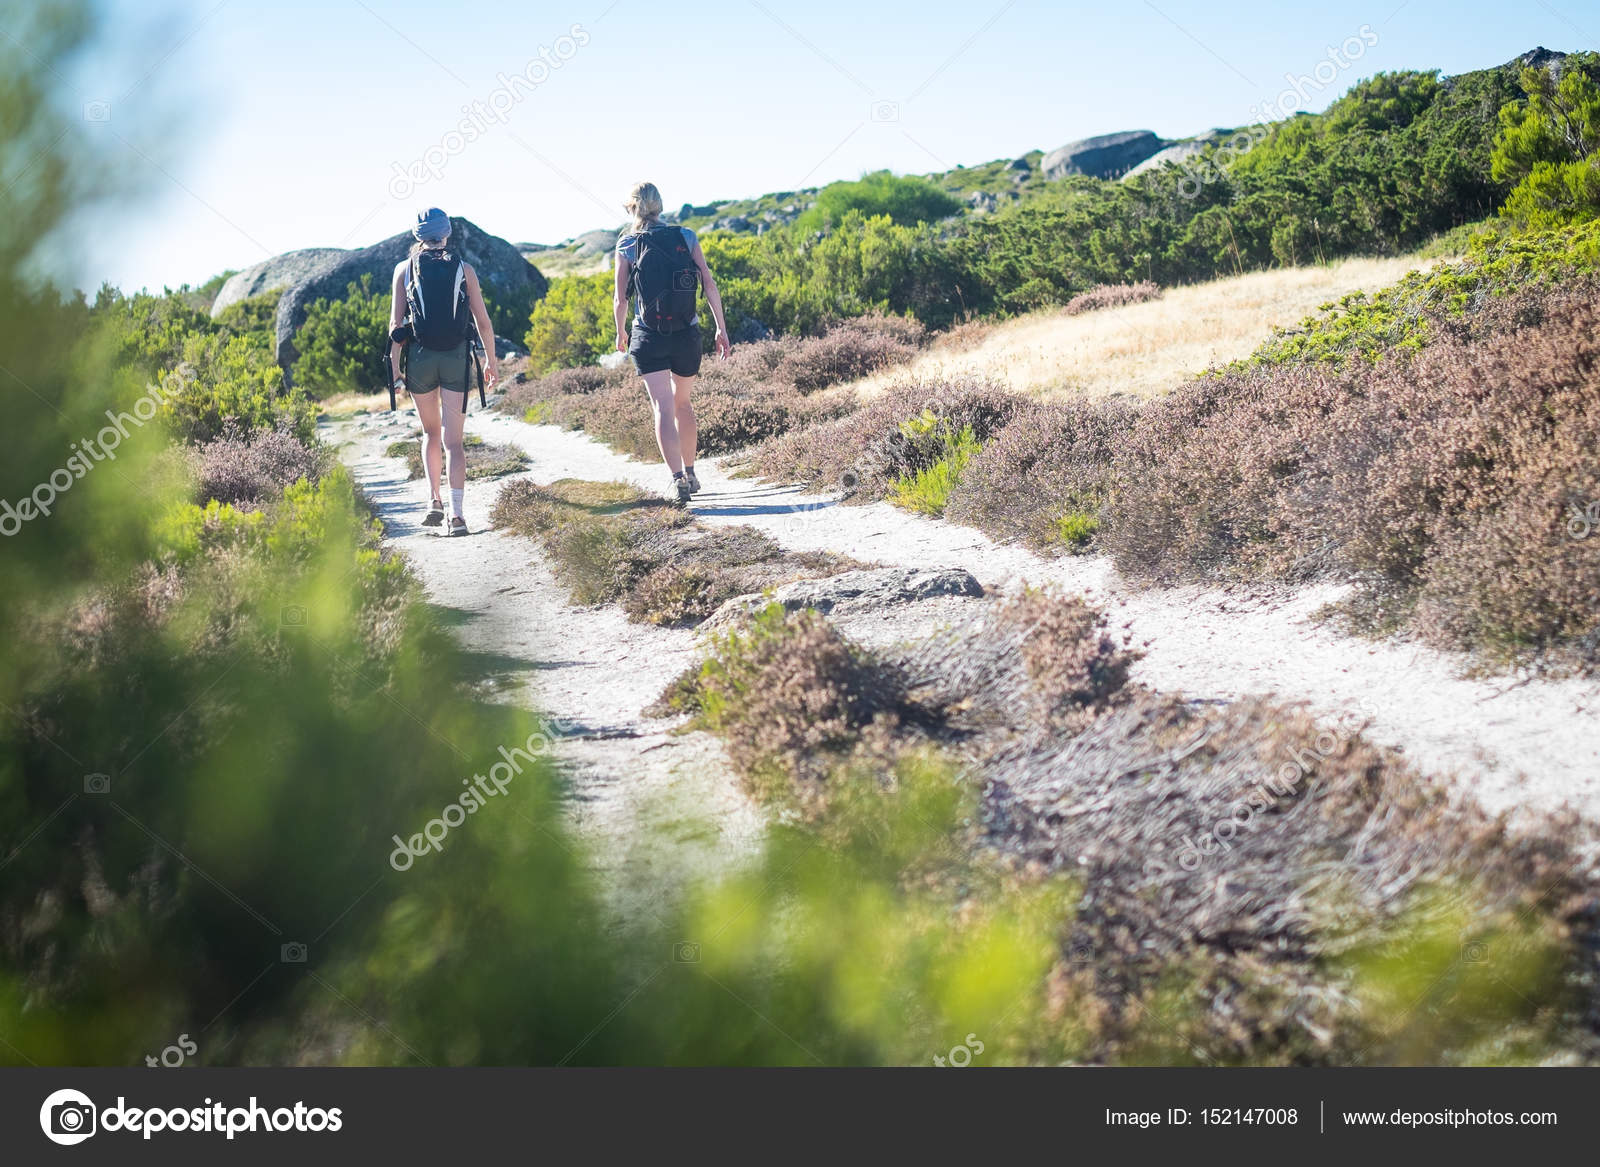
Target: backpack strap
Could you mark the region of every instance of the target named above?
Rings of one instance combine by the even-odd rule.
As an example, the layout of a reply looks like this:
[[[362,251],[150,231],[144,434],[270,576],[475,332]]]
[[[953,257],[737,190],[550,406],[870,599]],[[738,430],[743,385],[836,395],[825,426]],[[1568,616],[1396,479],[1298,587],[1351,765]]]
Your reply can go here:
[[[420,268],[419,264],[420,250],[409,257],[407,275],[405,287],[408,311],[413,321],[419,320],[420,316],[419,308],[420,302]]]

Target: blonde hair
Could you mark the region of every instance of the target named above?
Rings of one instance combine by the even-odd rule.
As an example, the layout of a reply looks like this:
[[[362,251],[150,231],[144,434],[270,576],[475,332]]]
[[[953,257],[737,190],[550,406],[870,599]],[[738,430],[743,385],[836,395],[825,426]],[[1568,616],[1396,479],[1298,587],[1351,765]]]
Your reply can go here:
[[[651,182],[639,182],[632,188],[624,205],[625,210],[633,217],[633,228],[635,232],[643,231],[660,218],[663,208],[663,204],[659,189]]]

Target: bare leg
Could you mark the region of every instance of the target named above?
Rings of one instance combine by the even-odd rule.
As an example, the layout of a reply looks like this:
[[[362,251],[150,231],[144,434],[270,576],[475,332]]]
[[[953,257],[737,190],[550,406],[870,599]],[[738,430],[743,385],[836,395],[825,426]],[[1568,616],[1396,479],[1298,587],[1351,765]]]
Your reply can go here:
[[[443,421],[444,447],[448,454],[448,477],[451,490],[464,489],[466,473],[464,438],[465,413],[462,409],[464,394],[440,388],[439,393],[443,402],[444,416]]]
[[[441,500],[440,484],[443,449],[441,437],[440,391],[412,395],[412,400],[424,430],[422,445],[423,462],[430,487],[430,500]]]
[[[658,445],[664,461],[675,476],[682,471],[683,467],[670,372],[664,370],[642,375],[654,412]]]
[[[697,423],[690,397],[691,391],[695,378],[672,375],[672,384],[674,409],[680,452],[684,465],[691,466],[695,464],[697,449]]]

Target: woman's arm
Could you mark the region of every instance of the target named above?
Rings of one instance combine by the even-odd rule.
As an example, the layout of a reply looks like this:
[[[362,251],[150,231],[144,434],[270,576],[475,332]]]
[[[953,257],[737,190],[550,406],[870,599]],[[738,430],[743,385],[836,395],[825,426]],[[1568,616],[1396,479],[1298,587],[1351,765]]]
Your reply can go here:
[[[719,357],[726,358],[731,352],[731,344],[727,333],[723,307],[720,297],[720,293],[714,277],[709,268],[697,238],[692,249],[692,256],[699,270],[701,282],[716,326],[716,345]]]
[[[631,262],[619,251],[616,257],[613,306],[616,335],[615,347],[618,352],[628,352],[629,336],[626,327],[626,320],[629,280],[631,272]]]
[[[390,333],[401,326],[405,319],[408,311],[404,282],[407,263],[403,262],[396,266],[392,282],[392,302],[390,320]],[[391,369],[395,383],[403,383],[400,373],[402,345],[391,341],[390,350]]]
[[[480,339],[484,342],[486,363],[485,382],[486,388],[493,388],[498,380],[498,366],[494,332],[488,316],[477,275],[471,264],[464,264],[465,281],[468,293],[469,307],[474,317]]]

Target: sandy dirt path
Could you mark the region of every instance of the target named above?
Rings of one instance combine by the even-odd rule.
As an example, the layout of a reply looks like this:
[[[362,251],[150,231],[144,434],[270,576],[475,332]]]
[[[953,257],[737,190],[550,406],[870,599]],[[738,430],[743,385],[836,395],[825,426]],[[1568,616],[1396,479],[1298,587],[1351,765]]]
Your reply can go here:
[[[706,488],[691,509],[708,523],[746,523],[766,531],[788,550],[828,550],[883,565],[968,568],[988,589],[1052,583],[1101,603],[1147,652],[1134,676],[1157,689],[1221,701],[1263,692],[1306,703],[1317,716],[1370,718],[1369,737],[1399,750],[1424,770],[1451,776],[1491,811],[1571,809],[1600,822],[1600,683],[1464,677],[1463,659],[1399,641],[1372,642],[1342,635],[1312,618],[1314,612],[1343,593],[1329,585],[1263,599],[1201,588],[1142,590],[1125,587],[1107,560],[1098,557],[1047,559],[1018,546],[999,545],[976,530],[908,514],[884,503],[850,507],[791,488],[730,477],[711,459],[697,467]],[[522,448],[532,459],[531,477],[543,483],[565,478],[629,481],[663,493],[667,477],[663,467],[623,457],[585,435],[490,412],[474,412],[468,432]],[[480,490],[468,511],[480,523],[487,505]]]
[[[722,874],[758,853],[765,820],[737,784],[719,741],[708,733],[670,734],[665,723],[645,719],[640,713],[695,656],[694,633],[630,623],[616,607],[588,608],[571,605],[533,540],[487,529],[487,510],[505,481],[468,485],[468,515],[474,534],[451,539],[419,524],[428,501],[426,484],[408,480],[405,464],[382,453],[389,442],[415,436],[415,421],[409,413],[375,415],[323,427],[378,512],[390,546],[404,555],[468,654],[485,697],[539,711],[557,732],[555,759],[569,785],[571,822],[588,846],[618,926],[626,917],[665,916],[664,904],[691,879]]]

